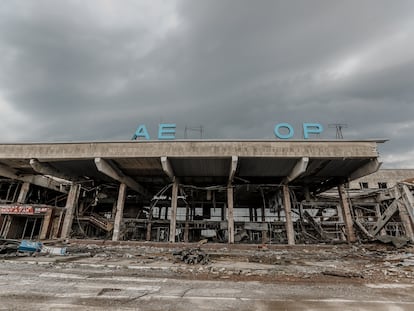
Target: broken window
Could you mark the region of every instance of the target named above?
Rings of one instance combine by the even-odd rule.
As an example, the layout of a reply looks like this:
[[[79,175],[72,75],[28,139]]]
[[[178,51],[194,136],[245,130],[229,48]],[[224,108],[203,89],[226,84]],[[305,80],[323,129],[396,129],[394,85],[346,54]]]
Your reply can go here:
[[[378,182],[378,188],[381,189],[387,189],[387,183],[385,182]]]
[[[360,185],[360,189],[368,189],[368,182],[361,182],[359,183]]]

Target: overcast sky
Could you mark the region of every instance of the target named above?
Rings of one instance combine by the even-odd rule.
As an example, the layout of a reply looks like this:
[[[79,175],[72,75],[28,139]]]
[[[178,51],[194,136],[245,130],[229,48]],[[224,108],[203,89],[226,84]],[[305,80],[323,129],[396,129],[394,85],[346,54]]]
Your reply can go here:
[[[385,167],[414,168],[414,1],[331,1],[270,1],[190,0],[186,1],[50,0],[0,1],[0,142],[111,140],[129,140],[139,124],[146,124],[151,138],[156,139],[158,123],[177,123],[177,138],[183,138],[185,127],[204,126],[204,138],[257,138],[276,139],[272,128],[283,121],[293,125],[298,139],[302,138],[300,127],[303,122],[322,123],[326,128],[320,138],[335,138],[335,129],[327,127],[334,122],[348,124],[343,130],[344,139],[390,138],[380,149]],[[189,138],[199,138],[198,132],[189,131]]]

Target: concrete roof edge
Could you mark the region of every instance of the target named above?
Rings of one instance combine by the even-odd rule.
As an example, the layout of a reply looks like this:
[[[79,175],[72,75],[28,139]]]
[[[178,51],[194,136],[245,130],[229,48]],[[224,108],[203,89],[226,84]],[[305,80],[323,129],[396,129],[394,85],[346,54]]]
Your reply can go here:
[[[344,143],[342,142],[358,143],[369,142],[384,143],[390,140],[389,139],[377,138],[375,139],[357,139],[353,140],[337,139],[285,139],[287,140],[279,139],[185,139],[163,140],[122,140],[82,141],[60,141],[46,142],[48,141],[40,142],[0,142],[0,145],[29,145],[52,144],[89,144],[120,143],[154,143],[195,142],[262,142],[295,142],[318,143],[322,142],[331,143]]]

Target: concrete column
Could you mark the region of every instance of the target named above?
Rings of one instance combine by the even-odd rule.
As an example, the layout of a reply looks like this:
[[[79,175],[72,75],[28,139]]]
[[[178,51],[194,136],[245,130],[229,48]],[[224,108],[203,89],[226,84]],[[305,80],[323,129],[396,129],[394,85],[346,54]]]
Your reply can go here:
[[[339,185],[338,188],[339,197],[342,211],[343,218],[345,225],[345,229],[347,237],[347,241],[352,243],[356,241],[356,237],[355,232],[353,226],[353,221],[346,191],[344,185]]]
[[[178,190],[178,182],[175,180],[173,184],[172,190],[171,207],[171,214],[170,225],[169,240],[171,243],[175,243],[176,225],[177,208]]]
[[[6,215],[5,219],[3,221],[2,230],[1,235],[2,233],[2,238],[8,239],[8,234],[12,223],[13,217],[9,216],[11,215]]]
[[[25,203],[30,187],[30,183],[28,182],[24,182],[21,187],[17,201],[19,203]]]
[[[187,243],[189,242],[189,212],[190,208],[188,204],[186,204],[186,217],[185,215],[186,219],[185,223],[184,240],[184,242]]]
[[[77,205],[80,192],[80,185],[78,184],[72,184],[72,185],[68,194],[67,200],[65,208],[66,212],[62,228],[61,237],[64,238],[68,238],[71,232],[71,230],[73,219],[74,212]]]
[[[59,216],[57,217],[53,217],[52,220],[52,237],[53,239],[57,238],[61,236],[61,229],[63,225],[62,223],[62,219],[64,215],[64,211],[60,210],[59,212]]]
[[[127,186],[123,183],[121,183],[119,189],[118,197],[117,202],[116,212],[115,216],[113,232],[112,241],[118,241],[120,236],[120,230],[122,222],[126,195]]]
[[[111,219],[114,220],[115,220],[116,211],[117,207],[117,201],[114,201],[112,208],[111,215]]]
[[[407,212],[406,206],[400,203],[398,203],[398,205],[399,215],[404,227],[406,235],[410,240],[412,242],[414,242],[414,236],[413,227],[412,227],[408,211]]]
[[[152,225],[152,219],[151,217],[148,221],[147,225],[146,240],[147,241],[151,241]]]
[[[311,197],[310,193],[309,186],[305,186],[304,189],[304,193],[306,202],[310,202],[311,201]]]
[[[40,240],[43,240],[48,238],[48,234],[50,230],[52,217],[53,213],[53,209],[51,208],[49,208],[46,213],[44,217],[42,226],[41,231],[39,237]]]
[[[295,234],[293,225],[291,207],[291,203],[289,189],[287,185],[283,185],[283,202],[285,211],[286,221],[285,225],[286,227],[286,231],[287,235],[288,245],[294,245],[295,243]]]
[[[266,206],[262,205],[261,210],[261,221],[264,222],[265,222],[265,207]]]
[[[234,225],[234,197],[233,187],[230,185],[228,185],[227,190],[227,212],[228,232],[228,243],[234,244],[234,236],[235,232]]]

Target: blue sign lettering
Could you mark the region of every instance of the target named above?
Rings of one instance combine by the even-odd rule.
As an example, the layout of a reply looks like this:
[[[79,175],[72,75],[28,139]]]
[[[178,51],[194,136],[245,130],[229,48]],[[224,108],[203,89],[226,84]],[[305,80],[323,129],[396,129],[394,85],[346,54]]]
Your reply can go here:
[[[295,136],[295,132],[293,126],[288,123],[277,123],[274,128],[274,133],[277,138],[282,139],[289,139]],[[174,140],[176,137],[176,124],[167,124],[161,123],[158,127],[158,140]],[[303,123],[303,139],[309,139],[310,135],[317,135],[323,132],[324,129],[322,125],[318,123]],[[150,140],[150,136],[147,129],[145,125],[139,125],[136,130],[131,140],[137,140],[141,138],[146,140]]]
[[[159,124],[158,129],[158,139],[161,140],[171,140],[175,139],[176,128],[176,124]],[[132,140],[137,140],[141,138],[145,139],[146,140],[150,140],[150,136],[147,129],[145,125],[139,125],[136,130],[132,138]]]
[[[141,137],[145,138],[147,140],[151,139],[150,138],[150,137],[147,130],[145,125],[139,125],[135,133],[132,138],[132,140],[136,140]]]
[[[276,125],[274,129],[275,136],[281,139],[288,139],[293,137],[294,135],[294,130],[292,126],[290,124],[286,123],[280,123]],[[281,128],[284,128],[288,130],[288,133],[286,134],[279,133]]]
[[[176,124],[160,124],[159,127],[158,135],[158,139],[163,140],[171,140],[175,139]]]
[[[303,123],[303,127],[304,139],[308,139],[309,138],[309,134],[318,134],[322,133],[323,129],[323,127],[321,124],[317,123]]]

